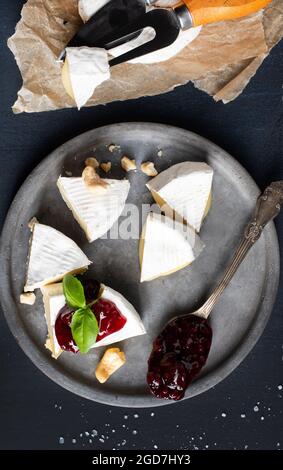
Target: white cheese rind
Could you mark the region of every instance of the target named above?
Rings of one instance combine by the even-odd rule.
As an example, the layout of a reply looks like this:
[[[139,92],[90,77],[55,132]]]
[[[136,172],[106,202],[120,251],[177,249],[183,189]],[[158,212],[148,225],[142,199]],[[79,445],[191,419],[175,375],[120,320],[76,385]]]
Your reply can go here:
[[[85,47],[66,47],[66,56],[68,63],[68,67],[73,94],[78,108],[79,109],[84,106],[91,97],[98,86],[102,83],[110,78],[110,68],[107,50],[100,48],[91,48],[83,46]]]
[[[59,281],[68,273],[76,273],[84,271],[91,262],[73,240],[63,234],[57,230],[49,226],[38,223],[35,223],[33,227],[31,241],[28,264],[26,284],[24,288],[24,292],[34,291],[36,288]]]
[[[52,358],[53,356],[56,360],[62,352],[57,340],[55,332],[55,323],[59,312],[66,302],[63,293],[63,287],[62,283],[54,284],[42,287],[41,290],[43,297],[44,309],[48,332],[49,344],[52,354]]]
[[[101,347],[119,342],[129,338],[145,334],[146,331],[139,315],[133,306],[126,300],[124,296],[107,286],[101,286],[104,288],[102,298],[114,302],[117,307],[123,316],[128,320],[122,329],[106,337],[93,346],[93,348]],[[55,358],[59,357],[62,351],[57,341],[55,331],[55,323],[59,312],[66,302],[64,297],[62,283],[58,283],[42,287],[41,290],[43,297],[44,306],[49,338],[50,338],[50,345],[52,352],[52,356]]]
[[[123,211],[130,188],[130,182],[125,180],[104,179],[109,184],[105,191],[94,194],[87,188],[81,177],[60,177],[57,182],[58,187],[62,197],[69,208],[72,212],[74,217],[85,232],[90,243],[103,236],[113,225],[117,220]]]
[[[199,233],[204,217],[212,187],[213,173],[212,167],[203,162],[184,162],[172,166],[158,175],[147,184],[149,190],[158,194],[167,204],[171,208],[182,218],[187,222]]]
[[[152,280],[162,276],[170,274],[192,263],[203,250],[204,245],[193,229],[181,223],[163,215],[151,212],[148,216],[145,227],[144,238],[144,246],[141,269],[141,282]]]

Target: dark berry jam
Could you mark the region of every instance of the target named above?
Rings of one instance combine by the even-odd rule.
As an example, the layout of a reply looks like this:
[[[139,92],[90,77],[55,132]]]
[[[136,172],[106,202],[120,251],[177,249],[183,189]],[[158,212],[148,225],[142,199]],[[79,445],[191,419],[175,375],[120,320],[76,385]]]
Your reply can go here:
[[[74,310],[71,310],[66,304],[59,312],[55,324],[55,332],[58,343],[63,350],[72,352],[76,354],[79,350],[74,341],[72,336],[71,327],[70,327]]]
[[[92,306],[92,310],[94,313],[98,322],[99,328],[99,333],[96,341],[98,342],[107,336],[116,332],[122,329],[127,321],[120,311],[113,302],[102,298],[97,301],[97,303]]]
[[[88,279],[86,280],[81,280],[82,284],[83,284],[86,301],[87,304],[89,304],[95,300],[98,296],[100,290],[101,284],[97,281],[92,279]]]
[[[170,322],[156,339],[153,344],[153,349],[148,362],[148,368],[147,381],[151,391],[157,398],[179,400],[184,397],[186,389],[205,364],[211,347],[212,337],[212,331],[207,320],[193,315],[184,317],[180,317]]]
[[[107,336],[121,330],[124,326],[127,320],[122,314],[115,304],[111,301],[101,298],[91,308],[97,320],[99,327],[99,331],[96,342],[100,341]],[[70,309],[66,304],[59,312],[55,324],[55,332],[58,343],[63,350],[69,351],[74,353],[78,353],[78,348],[72,336],[71,329],[71,323],[74,310]],[[96,281],[88,280],[84,282],[84,290],[87,304],[92,303],[99,294],[100,284]]]

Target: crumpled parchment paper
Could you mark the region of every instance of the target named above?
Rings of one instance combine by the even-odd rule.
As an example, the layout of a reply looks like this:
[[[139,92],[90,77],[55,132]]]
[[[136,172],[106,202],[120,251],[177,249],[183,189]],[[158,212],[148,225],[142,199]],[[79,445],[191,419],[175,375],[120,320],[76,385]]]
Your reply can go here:
[[[168,61],[150,65],[138,64],[122,64],[111,69],[111,79],[105,82],[96,89],[94,95],[88,102],[88,106],[103,104],[113,101],[130,99],[167,92],[191,80],[198,88],[207,92],[217,101],[221,100],[226,103],[236,98],[248,83],[272,48],[283,37],[283,0],[274,0],[265,10],[239,20],[222,22],[203,27],[199,36],[176,56]],[[15,33],[8,41],[8,45],[14,55],[23,78],[23,85],[18,94],[18,98],[13,107],[14,113],[29,112],[38,112],[76,106],[73,101],[66,93],[61,82],[61,64],[56,63],[55,59],[81,23],[78,11],[78,0],[28,0],[22,10],[21,19],[17,25]]]

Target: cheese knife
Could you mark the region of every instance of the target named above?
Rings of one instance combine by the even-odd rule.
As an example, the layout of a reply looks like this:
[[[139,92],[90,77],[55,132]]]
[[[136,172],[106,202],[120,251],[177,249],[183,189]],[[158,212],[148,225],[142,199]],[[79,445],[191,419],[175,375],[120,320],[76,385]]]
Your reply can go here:
[[[156,51],[169,46],[176,40],[181,30],[188,30],[189,28],[227,20],[231,20],[243,17],[258,11],[271,3],[271,0],[184,0],[178,6],[172,9],[166,9],[160,8],[152,10],[146,13],[141,17],[126,26],[116,30],[114,34],[106,34],[99,45],[108,50],[123,42],[127,42],[130,34],[141,31],[145,28],[151,27],[155,32],[155,37],[148,42],[130,51],[110,60],[110,67]]]
[[[96,12],[79,30],[71,39],[66,47],[78,47],[82,46],[93,47],[103,47],[105,34],[118,35],[119,37],[119,30],[124,26],[130,25],[132,24],[146,13],[146,8],[157,2],[157,0],[111,0]],[[139,36],[140,32],[135,32],[127,36],[127,42]],[[57,59],[62,61],[65,57],[65,48]],[[117,46],[125,41],[121,38],[121,42],[116,41],[116,46]]]

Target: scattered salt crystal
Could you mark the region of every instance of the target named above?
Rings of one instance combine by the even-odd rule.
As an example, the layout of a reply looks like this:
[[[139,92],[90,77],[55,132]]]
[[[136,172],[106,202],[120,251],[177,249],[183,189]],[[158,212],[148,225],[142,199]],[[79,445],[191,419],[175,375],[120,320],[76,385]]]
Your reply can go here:
[[[248,449],[248,445],[245,445],[244,448],[245,450]]]
[[[76,444],[77,440],[76,442],[76,439],[72,439],[72,443],[75,444]]]
[[[112,433],[115,433],[117,431],[114,429],[112,429]]]
[[[283,386],[282,385],[278,385],[278,390],[282,390],[283,388]]]
[[[98,433],[96,429],[93,429],[91,434],[93,438],[94,437],[98,435]]]
[[[152,446],[155,448],[153,449],[158,449],[158,446],[156,445]]]
[[[84,434],[80,433],[80,437],[84,436],[82,435]]]
[[[261,420],[263,421],[265,419],[264,416],[261,416]]]
[[[125,420],[128,419],[128,415],[124,415],[124,418]]]
[[[85,434],[85,436],[89,437],[87,436],[89,436],[89,432],[86,431]]]
[[[64,437],[60,437],[59,440],[59,444],[63,445],[65,441],[64,442]]]
[[[104,439],[100,438],[99,437],[99,441],[103,443],[105,442]]]
[[[54,406],[56,409],[58,405],[56,404]]]
[[[135,435],[138,433],[137,430],[133,430],[132,434]]]
[[[157,156],[159,157],[162,157],[163,155],[163,151],[161,149],[157,152]]]
[[[70,171],[65,170],[66,175],[69,177],[73,176],[72,175],[72,172]]]
[[[205,445],[205,448],[208,449],[210,447],[207,445]]]
[[[254,412],[258,412],[259,411],[259,407],[258,406],[254,406],[253,410],[254,408]]]
[[[122,444],[123,447],[125,445],[127,441],[124,439],[121,444]]]
[[[222,413],[221,416],[224,418],[227,416],[226,413]]]
[[[139,418],[139,415],[138,414],[134,414],[134,418]]]
[[[156,415],[155,414],[153,411],[150,416],[152,417]]]
[[[89,439],[89,443],[92,443],[92,439]]]
[[[244,414],[239,415],[242,417],[240,418],[245,418],[247,416]]]
[[[124,428],[127,426],[124,424],[121,426]]]

